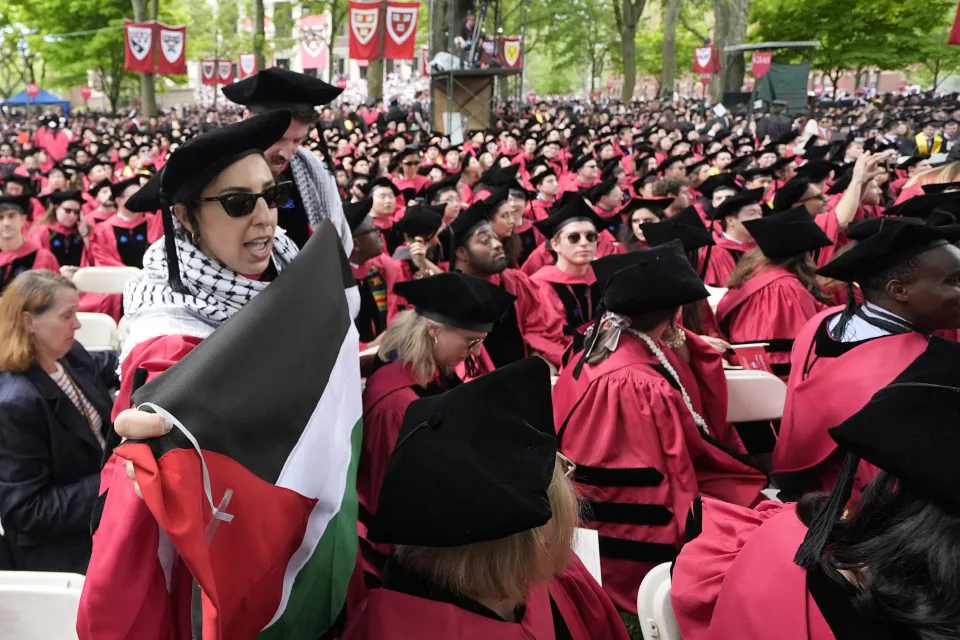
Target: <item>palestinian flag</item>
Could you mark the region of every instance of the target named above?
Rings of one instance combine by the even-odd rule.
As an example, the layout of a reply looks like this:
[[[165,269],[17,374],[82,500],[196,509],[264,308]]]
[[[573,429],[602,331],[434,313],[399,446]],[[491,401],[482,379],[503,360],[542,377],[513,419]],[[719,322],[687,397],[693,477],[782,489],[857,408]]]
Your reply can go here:
[[[357,295],[350,268],[332,225],[323,225],[296,259],[268,287],[177,364],[135,392],[134,403],[173,417],[179,425],[165,436],[147,441],[128,441],[115,450],[118,456],[133,462],[139,487],[154,518],[189,568],[202,591],[203,640],[261,638],[316,639],[330,628],[345,603],[347,585],[355,563],[357,539],[357,502],[355,483],[361,436],[361,401],[358,338],[348,306],[348,297]]]

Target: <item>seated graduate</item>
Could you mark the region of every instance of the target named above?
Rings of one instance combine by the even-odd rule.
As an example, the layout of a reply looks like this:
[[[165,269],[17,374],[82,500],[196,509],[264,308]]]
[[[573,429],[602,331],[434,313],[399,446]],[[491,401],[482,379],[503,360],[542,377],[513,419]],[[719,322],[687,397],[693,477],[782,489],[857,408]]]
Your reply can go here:
[[[570,549],[579,514],[576,495],[567,476],[573,467],[558,455],[551,411],[549,368],[542,360],[530,357],[438,395],[412,401],[398,427],[397,444],[387,462],[377,511],[369,531],[370,540],[397,547],[386,562],[381,589],[372,590],[363,605],[349,620],[343,640],[528,640],[532,639],[627,640],[626,629],[610,601]]]
[[[362,349],[378,345],[389,322],[399,313],[394,286],[404,280],[402,271],[397,263],[384,254],[382,248],[382,231],[374,223],[369,213],[372,206],[372,198],[367,198],[356,202],[343,204],[343,210],[354,241],[353,249],[349,258],[360,296],[360,308],[354,323],[360,336]]]
[[[25,239],[22,232],[28,218],[28,212],[31,208],[30,197],[25,195],[18,196],[0,195],[0,295],[17,276],[25,271],[43,269],[59,273],[59,263],[51,252],[41,247],[36,241]]]
[[[650,247],[659,246],[676,240],[680,242],[691,264],[696,270],[701,279],[705,280],[705,274],[709,271],[710,259],[715,246],[713,236],[704,224],[695,208],[691,206],[672,217],[659,222],[642,224],[641,229]],[[707,300],[701,300],[682,306],[682,322],[683,326],[716,346],[723,352],[729,347],[720,328],[713,310]]]
[[[755,512],[704,500],[698,536],[683,548],[673,569],[672,604],[684,640],[767,640],[878,640],[911,638],[946,639],[960,636],[960,607],[956,587],[960,578],[960,502],[957,498],[956,458],[960,450],[956,427],[956,400],[960,391],[960,344],[933,337],[926,351],[844,423],[829,430],[830,436],[847,455],[839,482],[829,497],[823,493],[808,495],[798,504],[763,503]],[[882,470],[858,500],[848,504],[859,458]]]
[[[621,213],[623,206],[623,192],[618,183],[616,178],[610,176],[588,192],[588,199],[593,205],[594,212],[605,221],[602,228],[607,230],[614,238],[619,237],[624,222]]]
[[[88,264],[92,266],[127,266],[142,268],[144,254],[149,246],[161,238],[163,234],[162,225],[158,225],[153,222],[154,215],[150,216],[127,208],[126,204],[130,198],[140,190],[140,177],[136,176],[127,180],[111,185],[111,196],[117,207],[117,213],[96,226],[90,234],[86,256]]]
[[[489,212],[482,200],[460,214],[449,228],[454,260],[451,268],[488,280],[516,298],[516,302],[508,308],[507,313],[495,323],[485,343],[485,347],[493,363],[498,367],[532,355],[541,355],[554,366],[559,367],[564,352],[572,341],[563,333],[563,316],[551,302],[550,293],[520,270],[507,268],[507,259],[502,245],[489,221]]]
[[[811,253],[830,244],[830,240],[810,216],[805,207],[798,207],[790,210],[745,222],[745,227],[759,246],[740,260],[729,282],[730,290],[720,301],[716,312],[721,328],[733,343],[764,343],[773,372],[785,379],[790,373],[790,352],[797,334],[806,322],[827,307],[827,300],[816,280],[816,262]]]
[[[599,229],[603,227],[604,222],[582,198],[576,198],[570,204],[553,212],[549,218],[534,223],[543,235],[551,239],[551,246],[557,255],[557,264],[542,266],[531,278],[550,292],[553,303],[565,316],[564,334],[571,337],[577,352],[583,347],[578,328],[595,319],[600,297],[591,265],[596,255]]]
[[[398,208],[398,201],[402,201],[402,193],[391,180],[385,177],[381,177],[367,184],[368,194],[373,202],[371,210],[371,215],[376,226],[382,230],[387,254],[391,253],[403,241],[393,228]]]
[[[46,216],[30,229],[30,238],[52,253],[56,258],[65,275],[72,276],[72,272],[82,264],[91,228],[82,217],[81,212],[82,199],[79,191],[59,191],[46,196],[51,204]]]
[[[725,250],[732,259],[732,263],[720,268],[720,276],[728,270],[731,274],[733,269],[745,253],[755,248],[756,244],[749,231],[743,223],[763,217],[763,210],[759,204],[764,194],[764,190],[759,188],[753,190],[743,191],[724,200],[714,211],[713,220],[719,223],[720,230],[714,229],[717,247]],[[721,278],[719,286],[727,286],[726,281]]]
[[[642,225],[648,223],[656,223],[666,218],[665,209],[673,204],[674,198],[654,198],[646,199],[639,197],[634,197],[624,207],[622,213],[625,223],[618,238],[619,242],[625,247],[628,252],[649,247],[642,231]]]
[[[679,550],[685,519],[695,496],[701,493],[746,506],[755,504],[768,479],[734,450],[739,439],[726,422],[727,394],[721,354],[690,331],[672,325],[680,306],[707,298],[707,291],[676,241],[665,245],[596,261],[593,266],[602,290],[604,314],[587,340],[587,349],[562,370],[555,387],[554,408],[560,451],[577,465],[575,478],[590,506],[588,527],[599,530],[604,588],[620,610],[636,614],[637,589],[646,573],[659,563],[671,561]]]
[[[792,368],[778,441],[772,459],[778,485],[794,496],[834,487],[843,457],[826,432],[861,408],[873,393],[893,379],[926,348],[930,336],[934,331],[960,328],[960,251],[955,244],[960,238],[960,225],[933,227],[912,218],[878,218],[851,225],[849,235],[856,243],[819,271],[820,275],[859,285],[865,302],[857,305],[851,283],[847,308],[833,307],[813,317],[798,333],[791,356]],[[855,490],[858,494],[877,471],[863,463],[856,479]]]
[[[104,179],[93,186],[85,193],[90,196],[91,200],[86,203],[83,208],[87,222],[91,228],[95,228],[99,223],[105,221],[117,212],[116,204],[113,198],[112,189],[112,184],[110,180]]]
[[[440,261],[440,243],[439,232],[442,226],[445,205],[414,205],[405,210],[402,218],[395,223],[394,230],[398,239],[402,238],[402,242],[393,253],[391,257],[399,266],[405,280],[417,279],[437,274],[445,269],[437,265]]]
[[[395,290],[415,308],[401,313],[390,325],[382,338],[374,372],[367,382],[363,395],[363,440],[358,472],[357,489],[360,507],[361,539],[365,541],[365,529],[369,524],[369,515],[377,512],[377,498],[388,458],[395,445],[405,411],[415,399],[448,391],[462,382],[455,369],[467,360],[472,361],[466,373],[472,377],[484,370],[492,370],[492,365],[484,355],[482,343],[496,322],[516,300],[501,288],[482,279],[456,272],[396,284]],[[382,571],[382,552],[362,543],[359,569],[370,575],[363,580],[365,585],[375,584]],[[481,358],[479,366],[473,357]]]

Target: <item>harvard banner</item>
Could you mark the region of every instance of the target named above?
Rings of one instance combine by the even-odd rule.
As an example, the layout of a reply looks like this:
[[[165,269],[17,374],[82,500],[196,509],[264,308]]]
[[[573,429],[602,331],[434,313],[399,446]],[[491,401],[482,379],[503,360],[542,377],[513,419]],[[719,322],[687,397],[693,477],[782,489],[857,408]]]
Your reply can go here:
[[[754,78],[758,80],[764,76],[770,69],[772,62],[772,52],[763,52],[757,51],[753,53],[751,69]]]
[[[504,67],[509,68],[518,68],[522,66],[522,38],[518,36],[505,36],[500,39],[501,45],[501,57]]]
[[[234,75],[233,70],[233,62],[230,60],[217,60],[217,82],[221,85],[232,84]]]
[[[258,71],[257,66],[256,55],[253,53],[244,53],[239,55],[237,68],[239,79],[243,79],[255,75]]]
[[[348,25],[349,29],[349,55],[351,59],[360,60],[372,60],[378,57],[379,40],[378,30],[380,11],[380,4],[376,2],[362,2],[355,0],[351,0],[349,7]]]
[[[957,13],[948,39],[948,44],[953,45],[960,45],[960,3],[958,3]]]
[[[183,562],[187,564],[202,593],[203,638],[207,640],[268,640],[311,639],[323,636],[334,623],[345,602],[347,584],[354,568],[357,546],[357,500],[355,485],[362,429],[358,335],[351,318],[350,306],[359,305],[356,286],[333,225],[322,224],[297,258],[271,284],[170,369],[147,383],[134,394],[135,405],[175,419],[178,426],[167,435],[147,441],[126,441],[115,450],[116,456],[131,461],[145,504]],[[251,335],[270,335],[271,339],[250,348],[237,349]],[[259,371],[257,393],[237,393]]]
[[[419,2],[402,2],[395,0],[390,0],[387,5],[386,16],[386,36],[384,40],[384,59],[401,59],[405,60],[414,58],[417,25],[419,9]]]
[[[213,85],[217,84],[216,78],[217,70],[217,60],[209,59],[204,59],[200,61],[201,81],[202,85]]]
[[[327,40],[329,32],[326,15],[308,15],[300,18],[301,46],[301,61],[303,69],[327,69],[329,56]]]
[[[154,36],[153,25],[149,23],[135,23],[125,21],[124,27],[125,31],[125,61],[124,68],[129,71],[141,73],[153,73],[155,69],[154,54]]]
[[[161,74],[174,75],[182,75],[187,73],[185,56],[186,50],[186,26],[169,26],[162,24],[158,25],[159,29],[158,42],[160,53],[158,60],[157,72]]]
[[[699,73],[717,73],[720,69],[719,60],[715,53],[714,45],[708,45],[701,47],[695,47],[694,54],[694,72]]]

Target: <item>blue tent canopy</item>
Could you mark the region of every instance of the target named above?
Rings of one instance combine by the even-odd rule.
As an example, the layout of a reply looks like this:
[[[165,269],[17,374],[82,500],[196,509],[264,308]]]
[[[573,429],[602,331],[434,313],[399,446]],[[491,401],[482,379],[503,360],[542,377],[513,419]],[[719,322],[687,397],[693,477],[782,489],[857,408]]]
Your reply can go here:
[[[34,105],[50,105],[60,107],[65,115],[69,114],[71,105],[70,102],[56,96],[43,89],[41,89],[38,95],[34,98],[29,97],[24,90],[5,101],[0,103],[0,107],[5,106],[11,106],[18,107]]]

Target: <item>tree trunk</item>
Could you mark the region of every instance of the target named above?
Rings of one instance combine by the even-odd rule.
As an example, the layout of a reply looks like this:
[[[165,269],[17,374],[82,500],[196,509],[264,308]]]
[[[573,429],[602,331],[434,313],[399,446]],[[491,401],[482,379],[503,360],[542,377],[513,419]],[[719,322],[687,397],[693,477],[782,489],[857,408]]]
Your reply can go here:
[[[338,14],[337,9],[337,2],[334,1],[331,5],[331,13],[330,34],[328,40],[328,81],[333,84],[336,65],[336,60],[333,53],[336,39],[342,24],[347,14]]]
[[[662,98],[672,94],[676,83],[676,32],[681,0],[666,0],[666,12],[664,18],[664,35],[662,57],[662,70],[659,93]]]
[[[253,26],[254,28],[254,40],[253,45],[257,63],[257,68],[262,69],[266,68],[266,64],[264,52],[265,44],[265,19],[264,0],[254,0],[253,4],[254,10]]]
[[[384,71],[384,61],[381,59],[374,59],[369,61],[367,72],[368,96],[378,100],[383,100]]]
[[[154,117],[157,113],[155,91],[155,73],[144,73],[140,75],[141,114],[145,118]],[[141,23],[149,20],[147,13],[147,0],[132,0],[134,16],[134,20]]]
[[[738,91],[742,88],[745,72],[745,62],[743,53],[725,54],[724,48],[745,43],[748,24],[749,0],[714,0],[714,8],[716,21],[714,42],[721,61],[721,72],[716,75],[711,87],[711,94],[718,102],[726,91]]]
[[[937,59],[934,63],[933,81],[933,85],[932,90],[936,91],[940,83],[939,79],[941,63],[941,59]]]
[[[840,78],[843,72],[843,69],[837,69],[835,74],[830,74],[832,85],[832,97],[836,100],[838,90],[838,86]]]
[[[636,36],[638,24],[645,5],[645,0],[623,0],[622,13],[622,51],[624,82],[621,97],[623,104],[630,104],[634,94],[636,79]]]
[[[858,66],[855,71],[855,82],[854,91],[855,95],[861,86],[861,80],[863,72],[863,66]]]
[[[434,15],[430,16],[431,24],[431,29],[429,43],[431,57],[439,53],[448,51],[449,17],[448,8],[449,0],[435,0],[433,4]]]

